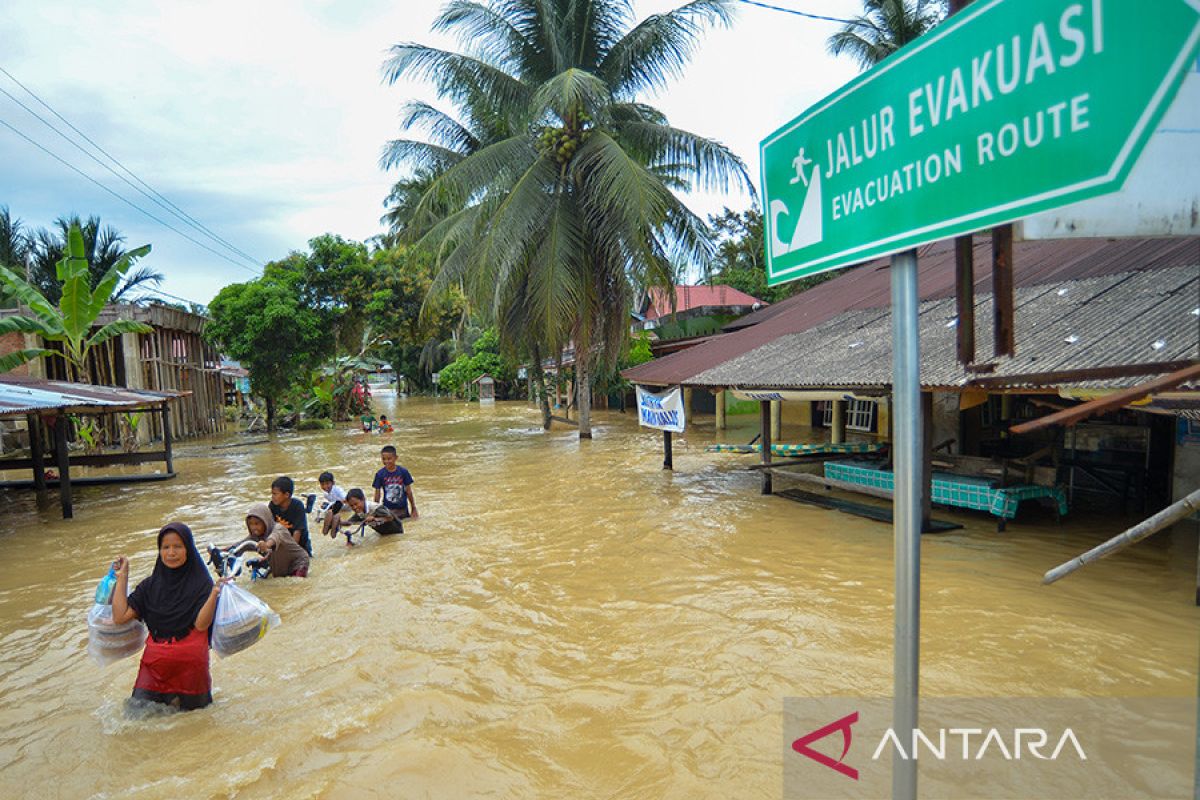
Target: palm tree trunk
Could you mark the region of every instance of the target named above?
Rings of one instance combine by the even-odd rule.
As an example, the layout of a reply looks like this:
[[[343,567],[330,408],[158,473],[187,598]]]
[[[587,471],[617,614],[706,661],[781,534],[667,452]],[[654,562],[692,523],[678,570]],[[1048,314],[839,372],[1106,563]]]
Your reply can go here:
[[[576,357],[576,376],[575,385],[578,408],[579,439],[592,439],[592,434],[590,423],[591,401],[591,377],[586,358],[581,357],[585,352],[577,348]]]
[[[276,414],[275,401],[273,397],[269,395],[265,399],[267,414],[267,431],[272,434],[276,429]]]
[[[551,426],[552,416],[540,349],[539,345],[535,343],[532,351],[533,362],[531,367],[537,399],[541,410],[544,430],[549,430]]]

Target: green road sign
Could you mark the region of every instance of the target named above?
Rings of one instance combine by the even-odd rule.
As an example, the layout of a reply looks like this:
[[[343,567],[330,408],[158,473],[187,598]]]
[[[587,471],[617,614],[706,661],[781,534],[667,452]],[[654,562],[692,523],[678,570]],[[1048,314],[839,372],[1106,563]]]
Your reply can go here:
[[[1200,45],[1200,0],[977,0],[973,5],[834,93],[764,140],[761,149],[769,283],[773,285],[1000,223],[1118,189],[1162,116]]]

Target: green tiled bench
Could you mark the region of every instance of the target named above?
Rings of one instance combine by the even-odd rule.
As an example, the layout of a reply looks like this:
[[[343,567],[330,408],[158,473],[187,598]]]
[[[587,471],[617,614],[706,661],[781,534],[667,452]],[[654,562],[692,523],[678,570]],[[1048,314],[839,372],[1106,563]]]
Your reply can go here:
[[[877,452],[883,449],[883,445],[876,443],[859,442],[853,443],[831,444],[827,443],[805,444],[773,444],[770,449],[774,455],[789,456],[820,454],[867,454]],[[762,444],[745,445],[739,444],[714,444],[706,447],[706,452],[735,453],[762,453]]]
[[[1028,499],[1049,498],[1055,501],[1058,515],[1064,515],[1069,511],[1065,492],[1059,487],[1049,487],[1033,485],[1017,485],[1005,487],[994,487],[988,479],[934,472],[932,480],[932,502],[940,505],[986,511],[1004,520],[1015,518],[1019,504]],[[842,462],[827,462],[824,466],[824,477],[894,491],[894,473],[862,464]]]

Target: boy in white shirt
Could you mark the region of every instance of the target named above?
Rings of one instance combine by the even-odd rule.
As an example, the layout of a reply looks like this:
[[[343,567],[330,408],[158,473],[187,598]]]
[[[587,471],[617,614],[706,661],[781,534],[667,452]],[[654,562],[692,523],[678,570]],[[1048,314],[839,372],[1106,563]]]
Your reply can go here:
[[[323,519],[322,533],[336,537],[336,533],[330,533],[334,525],[334,520],[339,516],[346,499],[346,493],[336,485],[333,474],[326,470],[317,478],[323,493],[322,503],[318,515],[318,519]]]

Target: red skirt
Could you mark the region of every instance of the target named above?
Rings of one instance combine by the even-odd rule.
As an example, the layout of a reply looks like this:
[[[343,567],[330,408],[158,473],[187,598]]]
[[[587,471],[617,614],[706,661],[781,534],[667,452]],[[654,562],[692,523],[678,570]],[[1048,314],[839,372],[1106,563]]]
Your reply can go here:
[[[147,639],[133,693],[134,698],[173,705],[186,709],[201,708],[211,703],[211,678],[209,666],[209,645],[207,632],[193,628],[184,638],[171,641],[160,641],[151,637]]]

